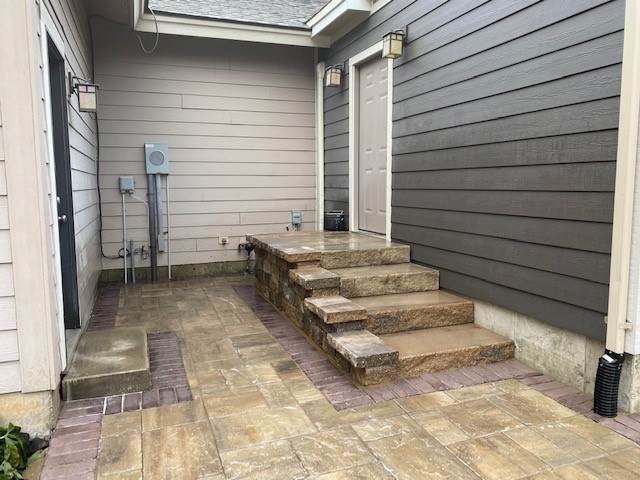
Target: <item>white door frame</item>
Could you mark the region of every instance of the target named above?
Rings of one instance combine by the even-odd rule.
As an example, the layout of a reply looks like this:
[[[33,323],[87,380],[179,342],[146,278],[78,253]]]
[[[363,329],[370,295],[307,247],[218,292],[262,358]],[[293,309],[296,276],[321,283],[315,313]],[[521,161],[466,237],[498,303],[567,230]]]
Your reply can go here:
[[[380,41],[367,49],[355,55],[348,60],[349,66],[349,187],[349,229],[354,232],[359,230],[358,225],[358,204],[357,159],[358,145],[357,130],[359,123],[357,116],[358,87],[358,66],[376,56],[381,55],[384,42]],[[388,58],[387,132],[386,167],[386,200],[385,236],[386,240],[391,240],[391,209],[392,145],[393,65],[393,60]]]
[[[316,106],[315,110],[316,116],[316,123],[315,127],[316,135],[316,228],[319,232],[324,230],[324,86],[325,62],[316,62]],[[315,55],[317,56],[317,49]]]
[[[46,119],[46,127],[48,166],[53,233],[53,240],[55,260],[54,264],[56,281],[55,288],[56,305],[57,309],[56,318],[59,337],[59,344],[61,364],[61,370],[65,369],[67,364],[66,351],[66,338],[64,320],[64,308],[60,259],[61,251],[59,234],[56,177],[51,108],[48,47],[48,37],[52,40],[61,55],[65,56],[64,41],[60,35],[53,20],[44,5],[41,9],[41,40],[43,88],[44,104]]]

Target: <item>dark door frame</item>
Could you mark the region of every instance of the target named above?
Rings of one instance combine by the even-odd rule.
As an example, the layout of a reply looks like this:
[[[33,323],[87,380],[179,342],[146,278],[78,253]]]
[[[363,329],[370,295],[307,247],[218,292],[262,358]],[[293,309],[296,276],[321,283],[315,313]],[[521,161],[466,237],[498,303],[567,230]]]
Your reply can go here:
[[[56,183],[60,254],[64,316],[64,324],[66,329],[80,328],[80,322],[75,241],[74,217],[69,142],[67,107],[66,71],[64,59],[52,39],[48,37],[48,46],[49,72],[53,147]]]

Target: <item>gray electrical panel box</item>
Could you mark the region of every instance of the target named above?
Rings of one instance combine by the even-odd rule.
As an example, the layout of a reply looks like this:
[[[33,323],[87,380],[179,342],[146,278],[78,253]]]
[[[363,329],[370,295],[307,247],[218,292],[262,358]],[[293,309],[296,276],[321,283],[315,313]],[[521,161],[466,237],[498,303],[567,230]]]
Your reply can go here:
[[[150,143],[144,145],[145,152],[146,170],[146,174],[170,174],[169,165],[168,144]]]
[[[291,224],[294,226],[298,226],[302,224],[302,212],[299,210],[292,210],[291,215]]]

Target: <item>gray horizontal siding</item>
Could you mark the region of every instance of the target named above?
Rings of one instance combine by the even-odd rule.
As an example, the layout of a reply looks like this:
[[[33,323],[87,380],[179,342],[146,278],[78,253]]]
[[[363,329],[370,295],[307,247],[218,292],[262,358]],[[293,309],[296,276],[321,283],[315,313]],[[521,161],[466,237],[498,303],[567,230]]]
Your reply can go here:
[[[147,192],[143,145],[148,142],[167,142],[170,148],[171,260],[174,265],[244,260],[247,255],[237,248],[248,233],[275,233],[284,231],[290,222],[292,208],[303,212],[303,230],[314,229],[316,212],[315,122],[313,50],[303,48],[178,36],[161,36],[157,51],[152,55],[143,54],[133,33],[112,24],[96,21],[98,27],[96,75],[101,85],[98,114],[100,125],[100,180],[103,215],[103,241],[105,252],[112,255],[119,251],[122,239],[121,198],[118,188],[118,175],[131,175],[136,183],[136,198],[145,200]],[[138,245],[148,243],[148,216],[146,205],[134,198],[127,198],[127,234]],[[104,259],[104,268],[121,268],[121,261]],[[168,255],[160,253],[159,264],[166,264]],[[219,243],[219,236],[229,237],[226,246]]]
[[[594,338],[603,338],[607,303],[624,17],[624,0],[585,0],[578,2],[555,0],[394,0],[324,51],[323,58],[327,64],[341,63],[377,42],[388,31],[409,25],[409,42],[402,57],[394,63],[392,238],[412,245],[412,260],[441,269],[441,285]],[[348,209],[348,75],[340,89],[325,89],[325,208]]]

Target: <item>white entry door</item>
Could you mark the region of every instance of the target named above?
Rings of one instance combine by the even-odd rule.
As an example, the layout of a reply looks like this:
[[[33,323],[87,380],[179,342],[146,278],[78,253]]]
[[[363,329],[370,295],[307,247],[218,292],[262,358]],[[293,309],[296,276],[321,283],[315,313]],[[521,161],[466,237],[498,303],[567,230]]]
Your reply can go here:
[[[357,155],[358,229],[376,233],[385,234],[386,226],[387,184],[387,126],[388,82],[388,59],[377,57],[359,65],[357,102],[358,107],[357,120]]]

